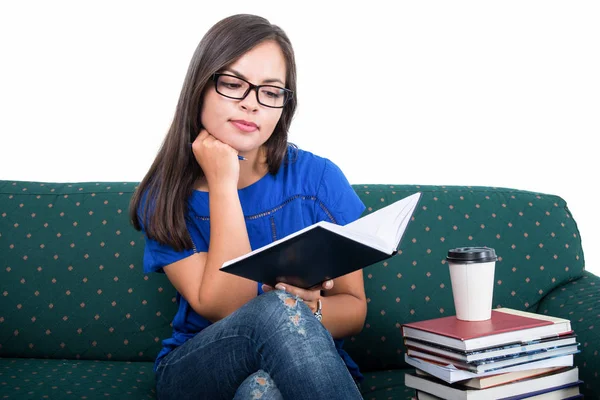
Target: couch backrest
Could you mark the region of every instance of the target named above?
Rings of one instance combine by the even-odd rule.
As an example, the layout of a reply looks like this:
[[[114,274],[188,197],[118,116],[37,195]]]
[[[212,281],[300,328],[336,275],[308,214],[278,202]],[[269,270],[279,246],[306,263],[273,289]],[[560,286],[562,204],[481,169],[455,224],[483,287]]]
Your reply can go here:
[[[404,353],[400,324],[446,316],[455,315],[449,271],[445,259],[448,249],[471,246],[486,246],[494,248],[499,259],[496,264],[493,306],[535,311],[540,300],[554,288],[582,275],[584,266],[583,254],[578,230],[564,200],[557,196],[502,188],[479,187],[371,185],[356,185],[355,189],[367,207],[368,213],[418,191],[422,192],[421,201],[400,245],[398,254],[387,261],[366,268],[364,272],[365,284],[369,304],[366,325],[361,334],[347,341],[345,347],[363,369],[370,370],[405,366],[403,361]]]
[[[144,237],[129,224],[128,204],[136,183],[88,183],[74,184],[19,182],[0,182],[0,356],[71,358],[111,360],[153,360],[160,348],[160,341],[171,334],[170,323],[176,309],[174,290],[163,274],[144,275],[142,266]]]
[[[142,274],[144,237],[129,224],[128,204],[136,183],[47,183],[0,181],[0,357],[33,357],[132,360],[153,360],[160,348],[160,341],[171,334],[170,323],[175,311],[175,291],[163,274]],[[563,199],[556,196],[508,189],[473,187],[354,185],[355,189],[367,207],[366,214],[420,190],[424,195],[399,249],[399,254],[388,260],[366,268],[364,274],[369,306],[365,330],[348,340],[345,347],[364,370],[402,366],[403,350],[400,323],[455,314],[445,254],[449,248],[465,246],[487,246],[495,248],[498,255],[494,305],[533,310],[549,290],[582,275],[584,262],[578,230]]]

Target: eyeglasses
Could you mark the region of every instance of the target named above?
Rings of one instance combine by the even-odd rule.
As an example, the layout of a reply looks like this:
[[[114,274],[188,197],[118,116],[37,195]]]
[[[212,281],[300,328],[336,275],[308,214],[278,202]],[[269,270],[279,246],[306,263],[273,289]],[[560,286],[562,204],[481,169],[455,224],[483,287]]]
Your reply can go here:
[[[221,96],[239,100],[245,99],[252,89],[256,89],[256,94],[258,103],[264,106],[272,108],[283,108],[293,95],[293,91],[278,86],[268,85],[255,85],[243,79],[233,75],[217,73],[212,76],[215,84],[215,89]]]

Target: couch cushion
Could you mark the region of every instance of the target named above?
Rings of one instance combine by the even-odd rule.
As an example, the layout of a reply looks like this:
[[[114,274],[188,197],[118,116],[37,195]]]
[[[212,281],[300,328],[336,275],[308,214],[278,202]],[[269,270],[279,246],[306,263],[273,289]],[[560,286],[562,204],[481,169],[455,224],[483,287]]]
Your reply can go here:
[[[414,398],[415,390],[408,388],[404,385],[404,376],[405,372],[409,372],[414,373],[414,369],[403,369],[401,370],[393,370],[370,372],[364,374],[365,379],[361,384],[361,392],[365,400],[385,400],[392,399],[396,400]]]
[[[0,358],[0,399],[42,399],[46,398],[55,399],[95,399],[99,398],[132,399],[156,399],[155,392],[153,366],[151,362],[123,362],[56,360]]]
[[[99,398],[134,399],[156,399],[154,376],[151,362],[123,362],[26,359],[0,359],[0,399],[54,399],[95,399]],[[415,371],[409,370],[380,371],[365,374],[365,379],[361,385],[361,391],[365,400],[410,399],[414,394],[414,390],[404,387],[404,373]]]

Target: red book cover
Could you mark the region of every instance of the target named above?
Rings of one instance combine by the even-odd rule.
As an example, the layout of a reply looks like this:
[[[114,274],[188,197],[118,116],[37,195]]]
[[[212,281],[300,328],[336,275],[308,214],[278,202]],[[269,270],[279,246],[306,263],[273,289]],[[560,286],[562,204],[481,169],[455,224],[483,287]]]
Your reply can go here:
[[[535,328],[555,324],[550,320],[533,318],[492,310],[491,320],[482,321],[462,321],[453,316],[434,319],[411,323],[403,324],[403,326],[457,339],[462,341],[497,334],[513,331]]]

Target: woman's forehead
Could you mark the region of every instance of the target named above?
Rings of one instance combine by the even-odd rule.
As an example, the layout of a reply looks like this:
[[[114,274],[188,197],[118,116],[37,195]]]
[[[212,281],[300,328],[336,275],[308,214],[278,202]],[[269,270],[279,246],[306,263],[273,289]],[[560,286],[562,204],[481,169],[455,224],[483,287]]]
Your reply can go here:
[[[273,41],[267,41],[258,45],[244,54],[234,62],[224,69],[233,73],[255,84],[267,83],[280,84],[285,84],[286,72],[286,61],[279,45]]]

